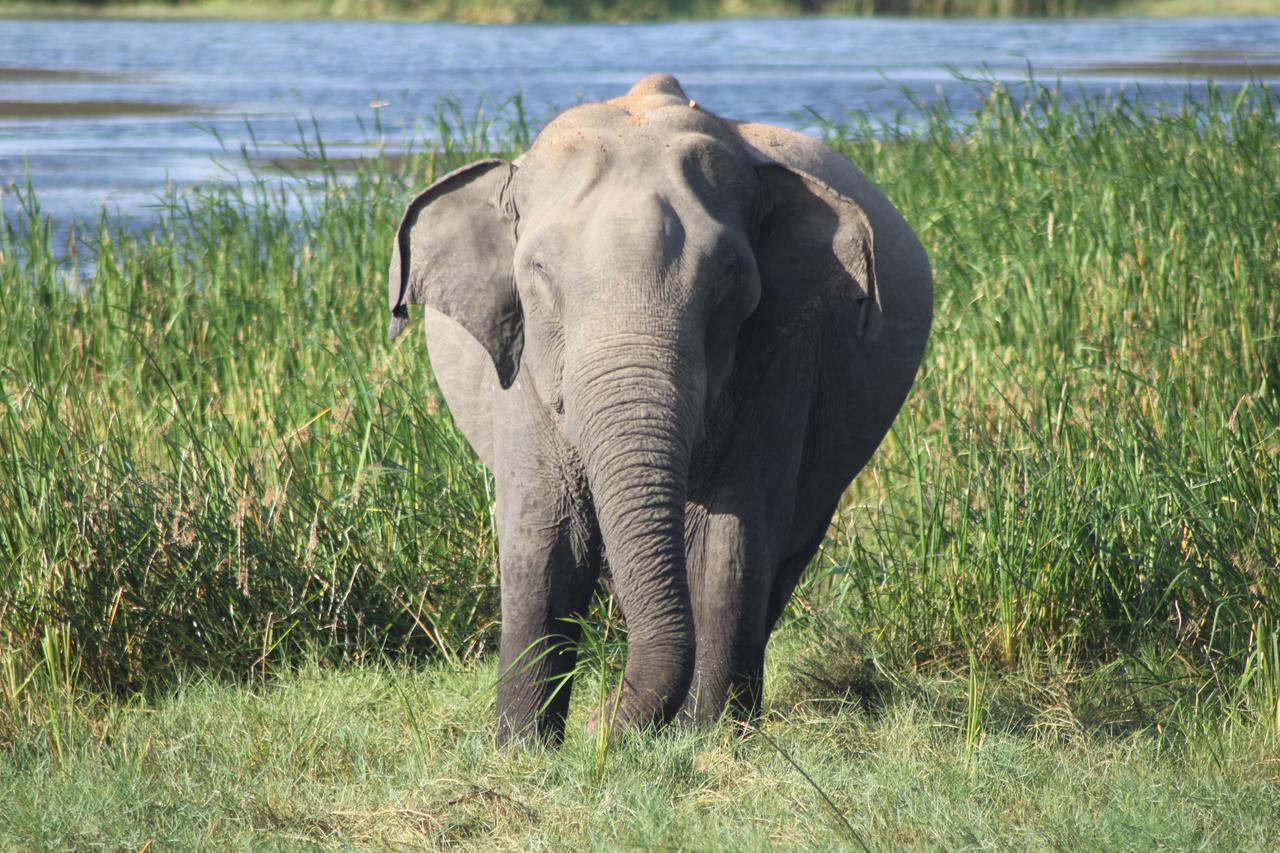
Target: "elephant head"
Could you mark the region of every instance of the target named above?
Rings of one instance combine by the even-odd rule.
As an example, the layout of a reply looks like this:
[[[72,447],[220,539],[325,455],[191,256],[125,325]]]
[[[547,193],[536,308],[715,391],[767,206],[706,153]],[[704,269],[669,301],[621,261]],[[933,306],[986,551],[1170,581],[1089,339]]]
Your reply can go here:
[[[733,374],[767,362],[771,353],[838,301],[862,301],[873,319],[876,301],[871,229],[860,207],[816,179],[751,155],[730,124],[697,107],[669,75],[646,77],[621,99],[571,109],[550,122],[518,161],[482,160],[441,178],[410,203],[396,237],[390,274],[391,337],[403,330],[409,304],[425,304],[453,318],[488,351],[502,389],[518,383],[537,394],[582,462],[615,588],[627,621],[629,647],[618,717],[628,723],[666,722],[677,711],[689,688],[696,648],[683,543],[691,457],[713,410],[731,391]]]

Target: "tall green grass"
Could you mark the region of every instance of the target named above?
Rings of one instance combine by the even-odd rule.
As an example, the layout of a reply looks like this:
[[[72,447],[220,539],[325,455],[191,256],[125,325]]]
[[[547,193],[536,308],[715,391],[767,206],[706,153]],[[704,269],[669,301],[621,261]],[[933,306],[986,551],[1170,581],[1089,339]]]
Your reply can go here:
[[[822,125],[829,140],[877,181],[916,227],[932,258],[937,281],[935,329],[920,380],[886,445],[852,488],[790,619],[863,638],[883,668],[903,672],[936,664],[1036,672],[1114,667],[1194,708],[1210,699],[1269,718],[1280,712],[1280,299],[1280,140],[1276,95],[1260,86],[1185,98],[1158,112],[1149,101],[1072,101],[1030,82],[1018,98],[999,88],[974,113],[923,105],[886,130],[859,114]],[[0,230],[0,744],[39,728],[55,752],[63,718],[87,695],[159,690],[190,674],[256,679],[301,656],[334,664],[368,657],[479,656],[496,637],[496,580],[489,480],[451,424],[430,377],[420,333],[386,344],[385,271],[389,237],[408,193],[462,161],[527,145],[529,131],[517,114],[511,128],[479,117],[442,119],[429,150],[407,158],[379,158],[341,175],[313,139],[314,178],[288,186],[268,174],[170,199],[160,226],[134,233],[105,219],[63,239],[40,210],[38,190],[20,189],[20,210]]]
[[[1275,94],[1257,85],[1156,106],[1150,96],[1115,102],[1066,102],[1057,91],[1032,84],[1015,95],[999,87],[976,114],[960,121],[946,105],[921,110],[882,139],[873,139],[866,118],[824,127],[833,144],[871,174],[917,226],[932,259],[938,284],[935,327],[921,380],[875,465],[853,487],[825,555],[838,580],[829,586],[849,624],[867,626],[902,663],[968,652],[1009,665],[1045,657],[1088,662],[1131,656],[1157,681],[1242,694],[1280,712],[1280,295],[1280,135]]]
[[[393,175],[376,162],[352,181],[325,165],[323,147],[312,140],[302,154],[322,164],[318,175],[286,190],[277,176],[209,187],[189,197],[169,199],[158,227],[140,235],[105,220],[56,242],[33,189],[19,190],[21,209],[0,231],[0,470],[0,640],[6,653],[24,660],[40,656],[46,636],[70,645],[79,676],[98,688],[132,692],[194,669],[244,677],[291,650],[320,647],[332,661],[405,650],[455,655],[482,649],[494,633],[495,583],[488,480],[441,408],[419,338],[394,352],[385,344],[385,247],[408,189],[509,140],[489,140],[489,125],[474,123],[461,137],[445,133],[439,150],[401,162]]]

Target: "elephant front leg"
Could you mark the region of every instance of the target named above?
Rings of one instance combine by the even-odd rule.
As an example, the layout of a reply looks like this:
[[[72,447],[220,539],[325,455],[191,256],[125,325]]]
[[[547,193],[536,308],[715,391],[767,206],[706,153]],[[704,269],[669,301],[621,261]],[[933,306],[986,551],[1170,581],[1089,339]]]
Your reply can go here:
[[[769,574],[763,539],[763,525],[750,522],[748,515],[735,508],[722,506],[709,510],[692,506],[688,514],[686,544],[697,644],[694,680],[680,716],[701,724],[715,723],[727,708],[735,720],[747,720],[757,715],[761,699],[765,647],[768,633]]]
[[[533,477],[498,483],[499,554],[502,618],[497,696],[497,738],[500,743],[525,738],[557,742],[562,738],[569,703],[579,630],[569,617],[580,616],[586,610],[598,576],[598,562],[564,492]]]

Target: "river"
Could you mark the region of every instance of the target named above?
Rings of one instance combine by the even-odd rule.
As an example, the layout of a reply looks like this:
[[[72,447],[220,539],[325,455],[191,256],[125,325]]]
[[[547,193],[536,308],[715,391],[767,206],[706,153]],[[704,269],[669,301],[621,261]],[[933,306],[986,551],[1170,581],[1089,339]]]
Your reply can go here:
[[[1024,82],[1029,67],[1042,79],[1062,78],[1071,95],[1205,85],[1181,76],[1177,63],[1190,63],[1229,86],[1241,85],[1240,65],[1247,62],[1265,79],[1280,79],[1280,17],[1244,19],[1106,19],[1072,20],[771,19],[629,25],[477,25],[340,22],[191,22],[0,20],[0,200],[11,213],[17,184],[29,177],[47,210],[60,219],[94,216],[105,207],[111,214],[145,219],[158,193],[240,171],[239,146],[252,144],[263,157],[292,153],[299,140],[299,123],[318,126],[331,151],[352,155],[368,151],[376,113],[388,145],[394,147],[428,124],[440,99],[452,97],[468,115],[483,101],[493,108],[517,92],[535,126],[558,108],[619,94],[644,73],[662,69],[678,74],[690,95],[715,113],[794,126],[806,125],[806,107],[834,120],[856,109],[887,118],[910,101],[947,97],[963,107],[981,92],[956,74]]]

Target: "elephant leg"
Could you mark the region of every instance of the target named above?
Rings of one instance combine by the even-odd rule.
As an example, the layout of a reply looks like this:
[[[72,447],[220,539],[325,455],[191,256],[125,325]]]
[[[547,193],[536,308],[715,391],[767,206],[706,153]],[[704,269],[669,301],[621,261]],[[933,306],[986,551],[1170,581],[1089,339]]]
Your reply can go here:
[[[701,543],[691,538],[690,562],[698,643],[694,683],[682,713],[685,718],[704,723],[716,721],[727,707],[734,720],[749,721],[759,714],[763,691],[765,650],[770,636],[796,584],[824,540],[830,514],[814,534],[779,564],[776,571],[769,571],[764,545],[759,536],[760,525],[746,524],[733,514],[714,514],[700,524]]]
[[[836,505],[833,505],[830,511],[822,517],[822,522],[815,532],[797,549],[782,561],[775,575],[769,600],[767,615],[767,633],[772,633],[804,571],[817,553],[826,536],[830,520],[835,515]]]
[[[763,524],[757,523],[756,514],[725,507],[706,509],[693,506],[688,514],[686,541],[697,645],[694,679],[680,716],[699,723],[712,723],[728,708],[735,719],[747,719],[757,714],[761,696],[769,583]]]
[[[497,696],[497,740],[502,743],[517,737],[559,742],[563,735],[577,654],[578,626],[567,619],[586,612],[599,575],[599,543],[591,520],[584,517],[582,500],[556,474],[558,466],[545,467],[536,461],[505,472],[497,479],[497,508],[502,618]]]

